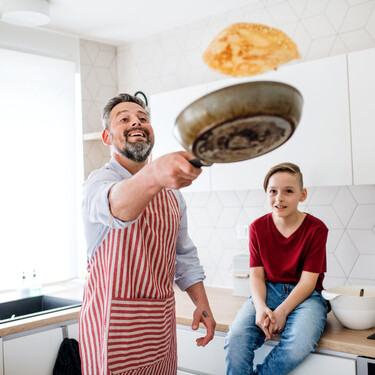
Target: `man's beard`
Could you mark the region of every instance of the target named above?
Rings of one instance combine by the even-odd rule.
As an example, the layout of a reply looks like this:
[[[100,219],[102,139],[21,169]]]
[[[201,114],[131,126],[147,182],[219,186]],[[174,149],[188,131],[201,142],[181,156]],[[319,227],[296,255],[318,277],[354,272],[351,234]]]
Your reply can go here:
[[[126,147],[122,150],[116,150],[120,153],[127,158],[135,162],[142,162],[146,161],[150,154],[152,150],[152,145],[151,141],[147,140],[147,142],[126,143],[125,146]]]
[[[146,161],[152,151],[153,145],[149,138],[149,133],[147,129],[141,129],[146,134],[147,140],[146,142],[141,141],[131,142],[128,141],[128,135],[133,129],[128,130],[124,134],[126,141],[125,145],[122,149],[113,144],[113,138],[111,134],[111,140],[113,145],[116,150],[116,152],[131,160],[135,162],[142,162]]]

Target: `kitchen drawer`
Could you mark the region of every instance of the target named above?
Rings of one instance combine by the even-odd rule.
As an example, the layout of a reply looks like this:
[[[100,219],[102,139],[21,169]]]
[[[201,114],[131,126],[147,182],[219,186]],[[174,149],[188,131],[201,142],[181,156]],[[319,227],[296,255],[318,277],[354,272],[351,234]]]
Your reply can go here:
[[[76,324],[71,324],[67,326],[68,333],[68,337],[76,340],[79,341],[79,327],[78,323],[74,323]]]
[[[202,375],[225,375],[225,353],[224,349],[225,333],[216,331],[214,339],[204,348],[196,346],[196,339],[205,335],[206,333],[205,329],[200,329],[197,331],[192,331],[190,326],[177,325],[177,339],[178,361],[178,370],[181,371],[181,374],[198,373]]]
[[[63,339],[62,328],[55,328],[44,331],[10,339],[3,338],[3,357],[4,375],[19,375],[23,374],[32,375],[48,375],[52,374],[53,369],[57,356],[59,348]]]

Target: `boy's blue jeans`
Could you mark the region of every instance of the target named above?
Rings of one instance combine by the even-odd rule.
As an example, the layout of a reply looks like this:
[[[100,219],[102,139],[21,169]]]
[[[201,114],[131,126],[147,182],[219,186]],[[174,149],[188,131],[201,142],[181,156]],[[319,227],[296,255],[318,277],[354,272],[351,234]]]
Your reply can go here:
[[[288,316],[284,330],[280,335],[280,341],[267,356],[262,363],[253,368],[254,351],[264,344],[265,334],[255,323],[256,312],[251,297],[241,308],[231,326],[225,341],[227,375],[241,375],[256,374],[279,375],[287,374],[297,367],[314,349],[323,331],[327,317],[328,305],[319,292],[314,291],[311,296],[295,308]],[[288,284],[266,282],[267,292],[266,305],[273,310],[285,300],[295,286]]]

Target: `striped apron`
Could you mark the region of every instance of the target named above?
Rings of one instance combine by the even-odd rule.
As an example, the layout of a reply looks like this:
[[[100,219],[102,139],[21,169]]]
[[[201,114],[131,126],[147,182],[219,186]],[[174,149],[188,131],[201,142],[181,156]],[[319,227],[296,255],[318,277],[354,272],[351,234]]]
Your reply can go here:
[[[149,204],[138,220],[129,227],[122,229],[112,229],[94,255],[88,266],[89,276],[84,289],[84,297],[79,320],[80,351],[82,366],[82,374],[87,375],[121,374],[132,375],[148,374],[153,375],[175,375],[177,371],[177,356],[175,310],[173,283],[175,271],[176,242],[181,215],[176,197],[170,189],[163,189]]]

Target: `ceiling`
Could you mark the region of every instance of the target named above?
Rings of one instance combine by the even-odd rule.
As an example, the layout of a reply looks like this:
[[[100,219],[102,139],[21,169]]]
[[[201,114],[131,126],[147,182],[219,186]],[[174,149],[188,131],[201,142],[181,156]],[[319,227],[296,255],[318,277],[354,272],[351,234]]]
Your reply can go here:
[[[177,0],[137,0],[133,1],[125,0],[49,0],[51,23],[41,28],[58,31],[101,42],[118,46],[142,38],[214,15],[222,13],[254,2],[256,0],[187,0],[183,1]]]

